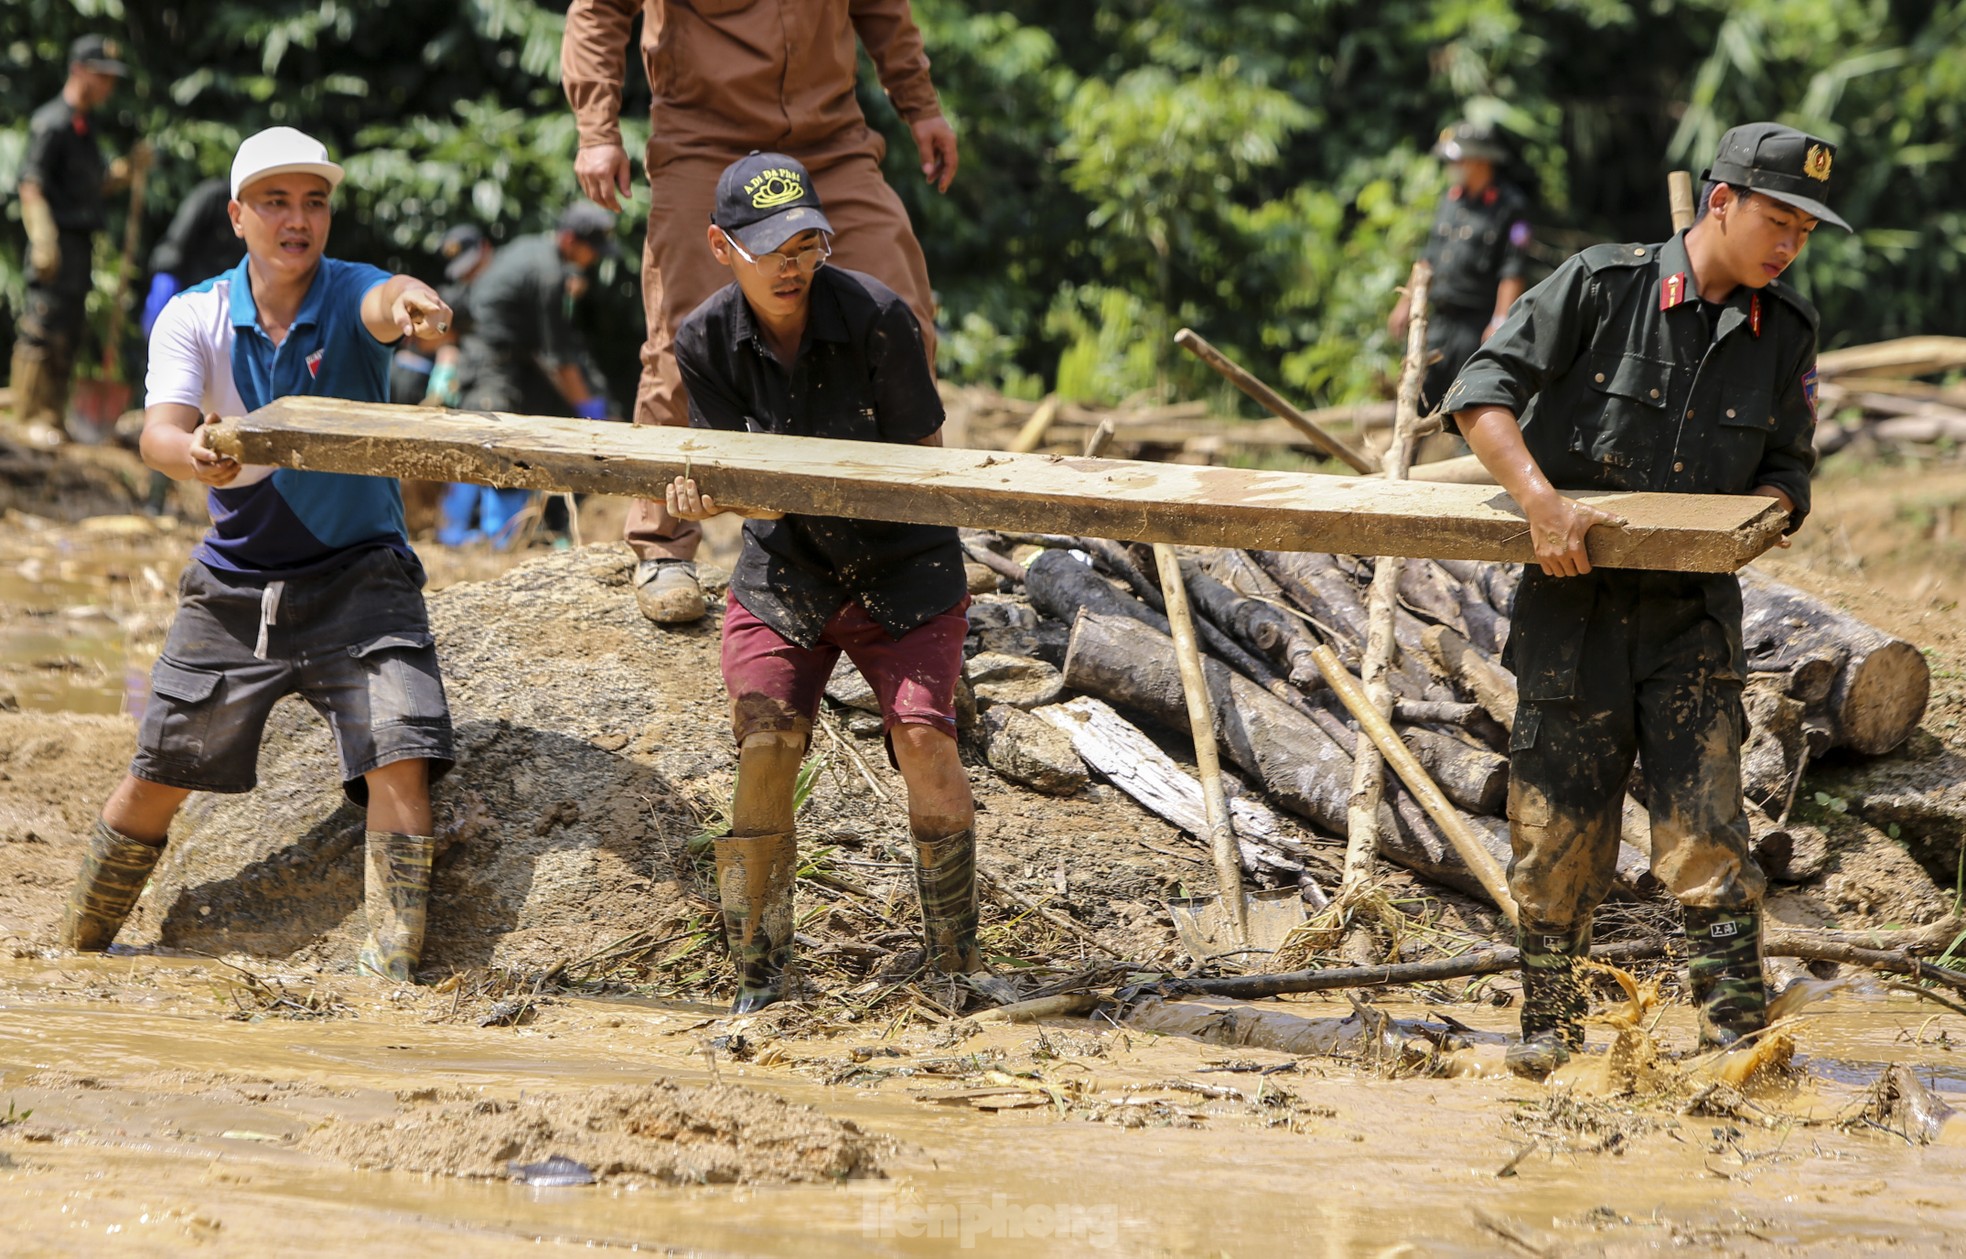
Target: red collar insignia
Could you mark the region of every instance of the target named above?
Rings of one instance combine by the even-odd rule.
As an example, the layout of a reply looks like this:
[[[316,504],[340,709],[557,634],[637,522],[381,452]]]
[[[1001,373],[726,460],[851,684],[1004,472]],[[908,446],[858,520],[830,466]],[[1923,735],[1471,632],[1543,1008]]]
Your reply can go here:
[[[1686,273],[1679,272],[1665,278],[1661,283],[1660,311],[1668,310],[1682,303],[1686,298]]]
[[[1761,335],[1762,306],[1760,293],[1756,292],[1750,295],[1749,324],[1752,335],[1757,338]]]
[[[1493,205],[1497,199],[1499,194],[1498,187],[1491,185],[1484,191],[1483,198],[1483,205]]]

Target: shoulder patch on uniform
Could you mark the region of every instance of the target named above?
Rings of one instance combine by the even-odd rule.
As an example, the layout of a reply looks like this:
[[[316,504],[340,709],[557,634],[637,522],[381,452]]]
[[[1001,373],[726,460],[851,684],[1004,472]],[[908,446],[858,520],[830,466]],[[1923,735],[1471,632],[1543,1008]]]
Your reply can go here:
[[[1578,255],[1587,269],[1593,272],[1617,267],[1634,268],[1651,264],[1655,252],[1649,247],[1630,244],[1601,244],[1586,248]]]
[[[1791,286],[1778,280],[1770,282],[1763,291],[1776,297],[1803,317],[1812,331],[1819,327],[1819,313],[1812,303]]]
[[[1532,239],[1532,229],[1530,223],[1525,220],[1518,220],[1511,225],[1509,233],[1509,240],[1512,247],[1519,249],[1526,247]]]
[[[1818,408],[1818,370],[1813,360],[1809,367],[1802,375],[1800,381],[1801,389],[1809,408],[1813,420],[1817,418]]]

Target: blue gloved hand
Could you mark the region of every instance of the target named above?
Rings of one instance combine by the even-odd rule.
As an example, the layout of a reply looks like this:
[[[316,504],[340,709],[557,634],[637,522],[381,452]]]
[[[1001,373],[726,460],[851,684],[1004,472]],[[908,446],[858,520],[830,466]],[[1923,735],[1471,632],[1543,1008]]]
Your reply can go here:
[[[607,418],[608,412],[608,404],[606,399],[596,395],[581,403],[575,404],[574,409],[576,415],[580,418],[591,420],[602,420]]]
[[[141,318],[141,329],[144,336],[148,337],[156,320],[167,303],[179,291],[180,286],[175,276],[169,273],[160,272],[154,275],[145,302]]]

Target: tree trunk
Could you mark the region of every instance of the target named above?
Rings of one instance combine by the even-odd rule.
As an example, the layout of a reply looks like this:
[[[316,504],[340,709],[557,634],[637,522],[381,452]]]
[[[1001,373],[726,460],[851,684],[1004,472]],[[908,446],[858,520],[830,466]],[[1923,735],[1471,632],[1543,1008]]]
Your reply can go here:
[[[1930,673],[1925,657],[1916,647],[1844,613],[1803,592],[1755,572],[1743,572],[1744,637],[1751,669],[1761,672],[1788,672],[1798,677],[1791,694],[1813,696],[1822,676],[1829,673],[1830,683],[1820,698],[1807,698],[1808,720],[1829,731],[1830,745],[1876,756],[1898,747],[1919,724],[1930,698]]]

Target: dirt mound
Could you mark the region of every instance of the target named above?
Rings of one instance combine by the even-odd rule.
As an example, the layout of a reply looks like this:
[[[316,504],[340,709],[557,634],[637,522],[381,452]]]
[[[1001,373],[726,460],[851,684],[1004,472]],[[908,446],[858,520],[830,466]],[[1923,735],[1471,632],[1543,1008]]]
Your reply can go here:
[[[138,509],[148,493],[149,473],[135,454],[117,447],[68,447],[52,452],[25,445],[0,433],[0,511],[12,509],[72,522],[90,516],[124,514]]]
[[[599,1181],[689,1184],[825,1182],[881,1175],[877,1157],[885,1142],[862,1132],[856,1125],[771,1096],[726,1084],[695,1089],[662,1082],[565,1094],[529,1093],[517,1100],[492,1098],[470,1089],[424,1090],[398,1095],[406,1110],[394,1119],[331,1123],[306,1136],[301,1146],[373,1170],[397,1170],[471,1178],[505,1178],[512,1168],[559,1157],[584,1165]]]

